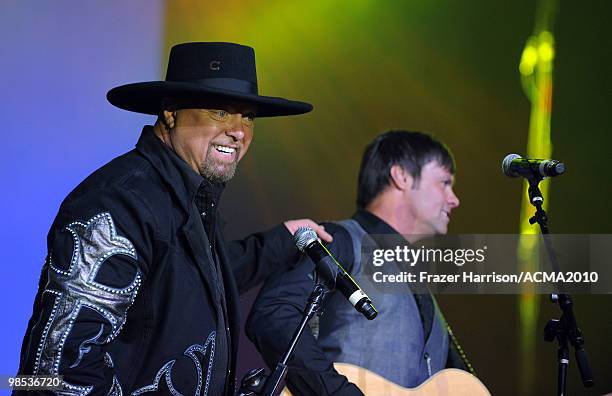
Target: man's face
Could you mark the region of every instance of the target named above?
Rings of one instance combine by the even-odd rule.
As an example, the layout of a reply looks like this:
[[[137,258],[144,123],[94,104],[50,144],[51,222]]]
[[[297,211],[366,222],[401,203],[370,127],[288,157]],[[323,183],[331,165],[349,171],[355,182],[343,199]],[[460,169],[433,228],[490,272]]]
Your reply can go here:
[[[227,182],[234,176],[238,161],[246,154],[253,137],[253,121],[255,110],[251,105],[229,104],[220,105],[206,105],[206,108],[184,108],[176,111],[174,128],[170,131],[170,141],[175,152],[202,176],[214,182]]]
[[[426,236],[430,236],[438,234],[446,234],[450,217],[451,211],[459,205],[459,200],[453,190],[454,177],[447,169],[443,167],[436,161],[431,161],[422,168],[420,180],[412,185],[406,192],[407,196],[407,207],[414,222],[412,229],[414,235]]]

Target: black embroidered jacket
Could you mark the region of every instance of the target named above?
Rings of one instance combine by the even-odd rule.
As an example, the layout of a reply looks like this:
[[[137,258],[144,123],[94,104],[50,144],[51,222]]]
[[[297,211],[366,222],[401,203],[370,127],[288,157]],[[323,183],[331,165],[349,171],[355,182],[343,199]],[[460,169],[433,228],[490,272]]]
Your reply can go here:
[[[288,231],[281,225],[265,233],[255,234],[243,240],[226,244],[217,218],[214,241],[209,241],[194,199],[203,179],[154,135],[151,127],[145,127],[135,149],[115,159],[89,176],[64,200],[48,235],[48,255],[42,270],[38,291],[21,351],[20,374],[63,374],[63,388],[54,393],[76,395],[112,394],[139,395],[154,392],[177,394],[221,394],[234,394],[239,328],[239,294],[262,281],[278,264],[290,262],[297,253]],[[225,357],[215,350],[219,331],[224,331]],[[221,365],[214,364],[219,357],[225,359]],[[225,328],[219,329],[218,322],[225,323]]]

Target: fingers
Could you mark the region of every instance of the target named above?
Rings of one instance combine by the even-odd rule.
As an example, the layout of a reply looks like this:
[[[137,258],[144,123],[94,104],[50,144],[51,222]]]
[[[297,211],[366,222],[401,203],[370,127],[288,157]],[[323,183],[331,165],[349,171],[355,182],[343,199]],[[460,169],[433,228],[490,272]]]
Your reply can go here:
[[[310,219],[299,219],[297,220],[289,220],[284,223],[285,226],[292,235],[301,227],[308,227],[314,230],[319,238],[324,242],[329,243],[333,241],[333,237],[325,231],[325,227],[316,223]]]
[[[321,225],[315,224],[313,228],[321,240],[327,243],[329,243],[333,241],[333,237],[328,233],[325,231],[325,227]]]

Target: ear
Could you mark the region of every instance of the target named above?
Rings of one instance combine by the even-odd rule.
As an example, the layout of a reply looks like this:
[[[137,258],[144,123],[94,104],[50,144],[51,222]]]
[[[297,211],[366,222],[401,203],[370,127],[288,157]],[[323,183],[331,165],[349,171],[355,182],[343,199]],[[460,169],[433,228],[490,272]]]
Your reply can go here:
[[[412,176],[401,166],[396,164],[391,167],[390,173],[391,185],[396,188],[402,191],[406,190],[411,188],[413,180]]]
[[[166,128],[166,129],[170,129],[174,128],[175,124],[176,115],[176,111],[173,111],[165,109],[162,112],[161,117],[162,121]]]

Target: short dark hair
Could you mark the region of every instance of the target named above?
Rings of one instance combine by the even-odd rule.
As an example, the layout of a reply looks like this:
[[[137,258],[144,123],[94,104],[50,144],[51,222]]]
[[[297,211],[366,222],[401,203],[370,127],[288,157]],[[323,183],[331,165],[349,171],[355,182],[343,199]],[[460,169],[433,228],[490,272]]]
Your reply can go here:
[[[364,152],[359,172],[357,196],[357,207],[363,209],[390,184],[390,172],[393,165],[400,165],[418,182],[420,178],[422,168],[431,161],[435,161],[453,174],[455,173],[455,164],[453,156],[446,145],[428,134],[414,131],[392,130],[377,136],[366,148]]]

